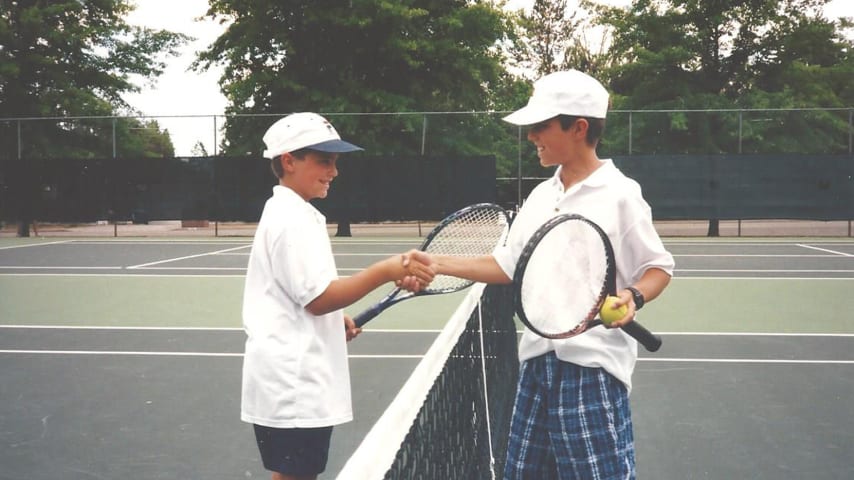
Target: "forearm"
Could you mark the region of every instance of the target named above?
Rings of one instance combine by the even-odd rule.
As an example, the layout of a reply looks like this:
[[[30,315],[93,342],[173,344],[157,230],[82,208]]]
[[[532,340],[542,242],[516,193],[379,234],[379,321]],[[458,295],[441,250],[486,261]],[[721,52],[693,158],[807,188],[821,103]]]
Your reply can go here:
[[[635,283],[632,286],[640,291],[647,303],[657,298],[662,293],[669,283],[671,278],[666,272],[658,268],[651,268],[646,270],[640,279]]]
[[[349,277],[337,279],[331,282],[324,292],[307,305],[306,310],[315,315],[321,315],[344,308],[354,303],[375,289],[386,283],[391,282],[406,274],[400,256],[395,256],[374,264],[363,270]]]
[[[442,255],[434,255],[430,257],[435,261],[434,268],[436,273],[467,279],[472,281],[490,284],[509,284],[513,280],[507,276],[495,260],[493,256],[489,255],[477,257],[461,257]]]

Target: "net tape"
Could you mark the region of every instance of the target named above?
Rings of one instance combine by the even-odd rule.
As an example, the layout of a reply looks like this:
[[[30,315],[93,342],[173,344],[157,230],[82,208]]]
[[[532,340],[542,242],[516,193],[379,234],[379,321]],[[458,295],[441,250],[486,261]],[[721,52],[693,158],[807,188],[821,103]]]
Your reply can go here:
[[[486,286],[477,283],[465,298],[406,383],[339,474],[338,479],[484,479],[494,478],[492,468],[503,468],[518,372],[517,335],[513,314],[512,290],[510,286]],[[484,381],[489,392],[489,406],[485,404]],[[480,298],[482,318],[477,314]]]

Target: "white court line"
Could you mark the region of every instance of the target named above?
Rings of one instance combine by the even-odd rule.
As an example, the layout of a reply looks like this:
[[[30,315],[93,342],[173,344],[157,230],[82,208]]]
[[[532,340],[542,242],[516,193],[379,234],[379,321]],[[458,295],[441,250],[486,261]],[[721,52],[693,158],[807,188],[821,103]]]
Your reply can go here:
[[[17,276],[24,277],[85,277],[142,278],[204,278],[208,279],[219,278],[245,278],[245,275],[224,274],[220,275],[194,274],[171,274],[139,273],[134,274],[124,273],[25,273],[0,273],[0,277],[13,277]],[[146,271],[149,269],[140,269],[140,271]],[[7,267],[13,269],[19,267]],[[171,270],[165,268],[162,270]]]
[[[32,247],[50,245],[70,243],[72,240],[66,240],[62,241],[58,241],[41,243],[26,244],[20,245],[15,245],[0,247],[0,251],[1,250]]]
[[[767,359],[727,359],[705,358],[671,358],[649,357],[642,357],[637,360],[643,362],[670,363],[715,363],[738,364],[784,364],[788,365],[795,364],[822,365],[854,365],[854,360],[795,360],[787,359],[783,360]]]
[[[813,254],[730,254],[673,254],[673,256],[678,258],[685,257],[695,257],[702,258],[706,257],[715,258],[727,258],[731,257],[736,258],[837,258],[841,255],[852,256],[836,252],[836,253],[827,255]],[[831,251],[820,249],[815,249],[829,252]]]
[[[703,272],[718,273],[722,272],[727,273],[745,273],[749,272],[762,273],[854,273],[854,270],[849,269],[839,270],[835,269],[831,270],[827,269],[681,269],[677,268],[673,272]],[[718,279],[722,277],[714,277]],[[736,279],[740,277],[732,277]]]
[[[126,267],[129,269],[137,269],[154,265],[182,260],[207,256],[215,255],[240,249],[246,246],[239,246],[237,247],[221,250],[199,254],[173,258],[131,266]]]
[[[180,327],[158,326],[117,326],[69,325],[40,325],[9,324],[0,325],[0,329],[41,329],[70,330],[108,330],[131,331],[135,330],[144,331],[222,331],[228,332],[235,331],[242,331],[243,327]],[[781,337],[833,337],[843,338],[854,337],[854,333],[803,333],[781,332],[689,332],[657,331],[657,334],[668,336],[743,336],[748,337],[753,336],[760,337],[764,336]],[[374,329],[369,327],[362,333],[390,333],[395,334],[402,333],[407,334],[412,333],[416,334],[423,333],[440,333],[442,329]]]
[[[47,269],[54,270],[108,270],[123,269],[123,266],[0,266],[0,269],[10,269],[33,270],[43,270]]]
[[[151,270],[180,270],[203,271],[245,271],[247,267],[160,267],[138,266],[132,267],[127,267],[128,269]]]
[[[243,327],[165,327],[135,326],[97,326],[87,325],[83,326],[71,325],[67,326],[63,325],[4,325],[0,324],[0,329],[36,329],[77,330],[116,330],[131,331],[135,330],[148,331],[243,331]],[[439,333],[442,329],[377,329],[367,328],[363,333]]]
[[[95,326],[89,325],[81,326],[71,325],[67,326],[59,325],[0,325],[0,329],[44,329],[67,330],[107,330],[130,331],[136,330],[145,331],[240,331],[244,329],[240,327],[171,327],[125,326]]]
[[[2,349],[0,354],[44,355],[65,356],[133,356],[156,357],[224,357],[234,358],[243,357],[244,353],[196,352],[179,352],[121,351],[73,350],[10,350]],[[822,365],[854,365],[854,360],[828,360],[756,359],[680,358],[640,357],[638,362],[673,363],[707,363],[740,364]],[[422,359],[424,355],[355,355],[348,355],[348,358],[359,359]]]
[[[16,354],[29,355],[34,354],[43,355],[66,356],[133,356],[156,357],[228,357],[232,358],[243,357],[243,353],[199,352],[171,352],[165,351],[161,352],[141,351],[108,351],[86,350],[15,350],[0,349],[0,354]],[[363,359],[420,359],[424,355],[402,355],[348,355],[348,358]]]
[[[228,353],[206,352],[160,352],[138,351],[101,351],[93,350],[87,351],[79,350],[0,350],[0,354],[33,354],[56,355],[81,355],[104,356],[165,356],[188,357],[242,357],[244,353]]]
[[[403,252],[384,253],[386,252],[368,253],[348,253],[338,252],[333,255],[337,257],[340,256],[353,256],[357,257],[362,256],[399,256]]]
[[[145,245],[159,244],[168,245],[178,245],[182,246],[193,245],[198,245],[209,246],[218,244],[225,245],[241,245],[247,248],[251,247],[251,241],[224,240],[213,238],[209,240],[192,240],[170,239],[172,240],[151,238],[152,239],[141,238],[129,239],[93,240],[71,239],[64,242],[72,243],[76,245],[132,245],[136,244]]]
[[[671,336],[755,336],[759,337],[764,336],[795,337],[838,337],[842,338],[849,337],[854,337],[854,333],[799,333],[767,332],[656,332],[657,334]]]
[[[677,240],[669,241],[665,238],[662,242],[666,245],[685,246],[749,246],[753,247],[780,246],[798,246],[799,242],[792,240],[766,241],[765,242],[757,241],[700,241],[691,241]],[[854,245],[854,237],[848,241],[836,239],[830,237],[825,241],[818,240],[809,242],[814,244],[847,246]]]
[[[819,251],[834,254],[831,256],[837,256],[835,257],[842,256],[852,258],[854,255],[843,252],[822,248],[816,246],[803,244],[797,244],[797,246],[805,248]]]

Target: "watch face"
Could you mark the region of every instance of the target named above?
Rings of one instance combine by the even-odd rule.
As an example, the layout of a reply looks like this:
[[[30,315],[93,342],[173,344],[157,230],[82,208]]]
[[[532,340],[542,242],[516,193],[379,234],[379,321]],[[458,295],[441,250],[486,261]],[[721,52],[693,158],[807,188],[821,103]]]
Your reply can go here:
[[[643,305],[645,301],[643,296],[638,290],[634,288],[629,289],[632,294],[636,309],[640,309]]]

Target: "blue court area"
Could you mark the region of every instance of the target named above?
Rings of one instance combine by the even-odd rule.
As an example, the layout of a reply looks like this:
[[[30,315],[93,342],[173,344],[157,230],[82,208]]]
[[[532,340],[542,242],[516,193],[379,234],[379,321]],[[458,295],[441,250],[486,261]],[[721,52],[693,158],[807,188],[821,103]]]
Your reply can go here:
[[[260,465],[251,428],[239,421],[240,373],[244,335],[240,327],[240,302],[250,239],[45,239],[0,239],[0,478],[33,479],[158,478],[270,478]],[[676,276],[663,296],[642,311],[644,325],[663,334],[664,346],[657,354],[642,353],[634,377],[633,404],[639,478],[677,479],[834,479],[854,477],[854,425],[848,399],[854,391],[854,310],[854,242],[850,239],[665,239],[677,262]],[[333,479],[403,385],[466,292],[406,301],[384,312],[350,347],[355,421],[335,429],[327,477]],[[347,275],[378,259],[418,246],[420,238],[353,238],[332,240],[340,275]],[[388,293],[380,289],[347,311],[354,315]]]

